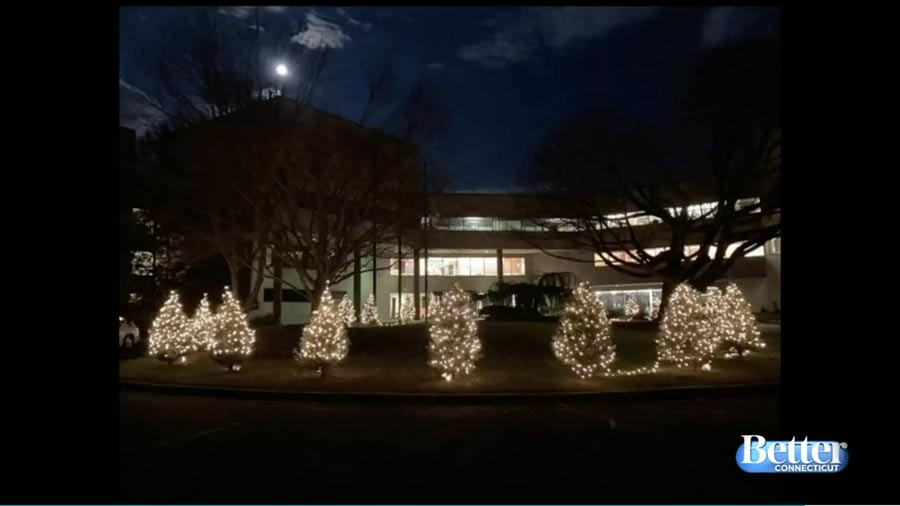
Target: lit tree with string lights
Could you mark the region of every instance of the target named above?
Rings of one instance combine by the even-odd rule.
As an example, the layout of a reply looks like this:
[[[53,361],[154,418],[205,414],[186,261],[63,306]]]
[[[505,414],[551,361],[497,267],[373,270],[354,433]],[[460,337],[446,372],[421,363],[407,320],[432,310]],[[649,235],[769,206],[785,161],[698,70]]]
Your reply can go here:
[[[338,307],[341,317],[345,324],[348,327],[355,323],[355,309],[352,302],[349,297],[346,293],[340,302]]]
[[[217,332],[211,348],[213,358],[233,372],[239,371],[242,365],[252,353],[255,340],[254,331],[249,327],[246,316],[237,300],[233,295],[230,289],[225,287],[222,303],[216,314],[217,326]]]
[[[192,346],[194,350],[211,350],[216,335],[218,331],[218,320],[211,310],[209,301],[208,294],[204,293],[203,297],[194,316],[191,320],[193,341]]]
[[[752,350],[758,350],[766,347],[765,342],[761,339],[761,335],[752,311],[751,305],[743,296],[736,284],[730,283],[723,294],[717,290],[708,297],[707,302],[713,315],[715,338],[718,344],[725,349],[725,358],[733,358],[745,356]]]
[[[475,367],[475,363],[481,356],[482,346],[478,337],[476,320],[477,314],[469,294],[456,284],[453,289],[445,293],[442,303],[432,308],[430,319],[430,339],[428,347],[429,357],[429,366],[436,368],[444,379],[449,381],[472,372]]]
[[[361,320],[364,325],[377,326],[381,325],[378,315],[378,313],[374,295],[370,293],[362,310]]]
[[[628,296],[625,305],[624,311],[624,315],[627,320],[632,320],[638,315],[640,311],[640,307],[636,300],[633,296]]]
[[[552,339],[552,348],[555,355],[561,362],[569,367],[582,379],[590,378],[601,372],[609,372],[611,363],[615,360],[615,347],[610,334],[610,323],[607,317],[605,305],[590,291],[587,283],[581,283],[574,289],[571,301],[566,305],[558,327]]]
[[[401,301],[400,319],[400,323],[402,324],[416,320],[415,319],[415,310],[414,305],[411,299],[405,299]]]
[[[171,290],[168,298],[151,325],[148,345],[149,355],[171,364],[177,361],[186,361],[186,355],[192,351],[192,341],[191,336],[193,329],[190,320],[184,312],[177,291]]]
[[[349,340],[345,322],[338,305],[331,296],[327,284],[318,306],[313,312],[310,320],[304,328],[300,343],[300,349],[295,351],[295,358],[301,362],[308,361],[314,363],[317,367],[320,377],[324,378],[330,366],[342,360],[347,356],[349,348]]]
[[[709,309],[699,292],[685,283],[681,283],[673,292],[668,310],[664,313],[659,335],[657,339],[658,360],[672,363],[678,367],[692,367],[696,370],[710,370],[717,343],[713,329],[712,320]]]
[[[652,297],[649,310],[646,317],[650,320],[656,320],[658,316],[660,307],[660,299],[657,295],[657,297]]]

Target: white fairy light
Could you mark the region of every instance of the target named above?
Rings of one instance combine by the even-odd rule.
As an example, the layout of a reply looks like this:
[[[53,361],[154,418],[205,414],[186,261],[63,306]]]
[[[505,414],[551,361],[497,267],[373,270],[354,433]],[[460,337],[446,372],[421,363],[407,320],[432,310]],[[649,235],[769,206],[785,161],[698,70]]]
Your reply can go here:
[[[364,325],[377,326],[381,325],[378,315],[378,313],[374,295],[370,293],[363,308],[361,316],[361,320]]]
[[[312,314],[310,320],[304,327],[300,342],[300,349],[295,351],[295,358],[299,361],[311,361],[319,367],[320,373],[324,376],[326,368],[332,364],[342,361],[347,356],[349,349],[349,341],[345,321],[338,306],[330,295],[329,286],[326,285],[317,308]]]
[[[205,292],[203,297],[193,318],[191,318],[192,334],[192,348],[195,350],[211,350],[218,330],[218,320],[215,314],[211,311],[208,296]]]
[[[723,295],[716,289],[708,295],[707,300],[714,323],[713,330],[715,337],[721,348],[725,348],[725,358],[729,359],[747,355],[752,350],[758,350],[766,347],[760,332],[750,304],[743,296],[736,284],[730,282]]]
[[[615,347],[610,334],[610,323],[607,317],[605,305],[591,292],[587,283],[581,283],[574,290],[572,300],[565,308],[558,327],[552,338],[551,346],[556,357],[564,364],[568,366],[581,378],[585,379],[610,370],[610,365],[615,359]]]
[[[482,349],[477,332],[477,313],[468,293],[455,284],[455,288],[445,294],[442,302],[430,307],[430,338],[428,347],[429,357],[429,365],[439,370],[443,378],[447,381],[472,372],[475,367],[475,362],[480,358]]]
[[[657,341],[658,360],[672,363],[678,367],[692,367],[696,370],[709,370],[717,345],[710,310],[698,292],[683,282],[672,293],[667,310],[664,315]]]
[[[178,295],[175,290],[171,290],[168,298],[151,325],[148,342],[148,354],[170,364],[180,360],[186,361],[186,354],[192,351],[192,341],[191,337],[193,329],[190,320],[183,311]]]
[[[229,288],[225,286],[222,303],[216,314],[217,331],[211,347],[212,355],[215,360],[224,365],[231,371],[238,371],[240,367],[252,353],[255,341],[255,332],[248,326],[247,318],[240,305],[231,292]]]

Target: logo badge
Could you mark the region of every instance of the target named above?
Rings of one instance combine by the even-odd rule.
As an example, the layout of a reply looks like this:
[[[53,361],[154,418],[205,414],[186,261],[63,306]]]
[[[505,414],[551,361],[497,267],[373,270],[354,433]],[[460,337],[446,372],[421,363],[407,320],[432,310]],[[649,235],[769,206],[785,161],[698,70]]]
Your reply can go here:
[[[743,471],[750,473],[835,473],[844,469],[848,461],[848,446],[846,442],[828,441],[809,441],[807,437],[798,442],[795,437],[788,441],[768,441],[761,435],[742,435],[743,441],[736,453],[736,462]]]

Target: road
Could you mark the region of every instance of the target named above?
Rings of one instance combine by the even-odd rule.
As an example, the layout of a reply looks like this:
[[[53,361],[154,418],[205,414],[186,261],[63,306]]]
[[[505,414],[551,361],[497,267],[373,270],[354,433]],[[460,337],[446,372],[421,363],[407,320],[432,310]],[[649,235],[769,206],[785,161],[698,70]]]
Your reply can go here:
[[[734,457],[742,434],[775,434],[778,426],[778,401],[776,393],[687,400],[621,403],[582,402],[535,405],[465,406],[444,405],[434,406],[256,401],[120,392],[120,489],[122,502],[347,502],[544,502],[641,502],[645,503],[702,502],[777,502],[780,496],[777,476],[745,474],[736,467]]]

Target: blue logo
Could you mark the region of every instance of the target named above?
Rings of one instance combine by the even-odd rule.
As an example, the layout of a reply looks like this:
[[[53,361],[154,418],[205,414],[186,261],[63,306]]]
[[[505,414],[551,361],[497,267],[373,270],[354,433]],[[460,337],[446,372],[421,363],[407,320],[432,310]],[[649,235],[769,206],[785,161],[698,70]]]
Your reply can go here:
[[[736,453],[737,465],[744,471],[750,473],[835,473],[844,469],[848,461],[848,446],[846,442],[826,441],[809,441],[807,437],[800,441],[793,438],[789,441],[768,441],[761,435],[743,435],[743,441]]]

